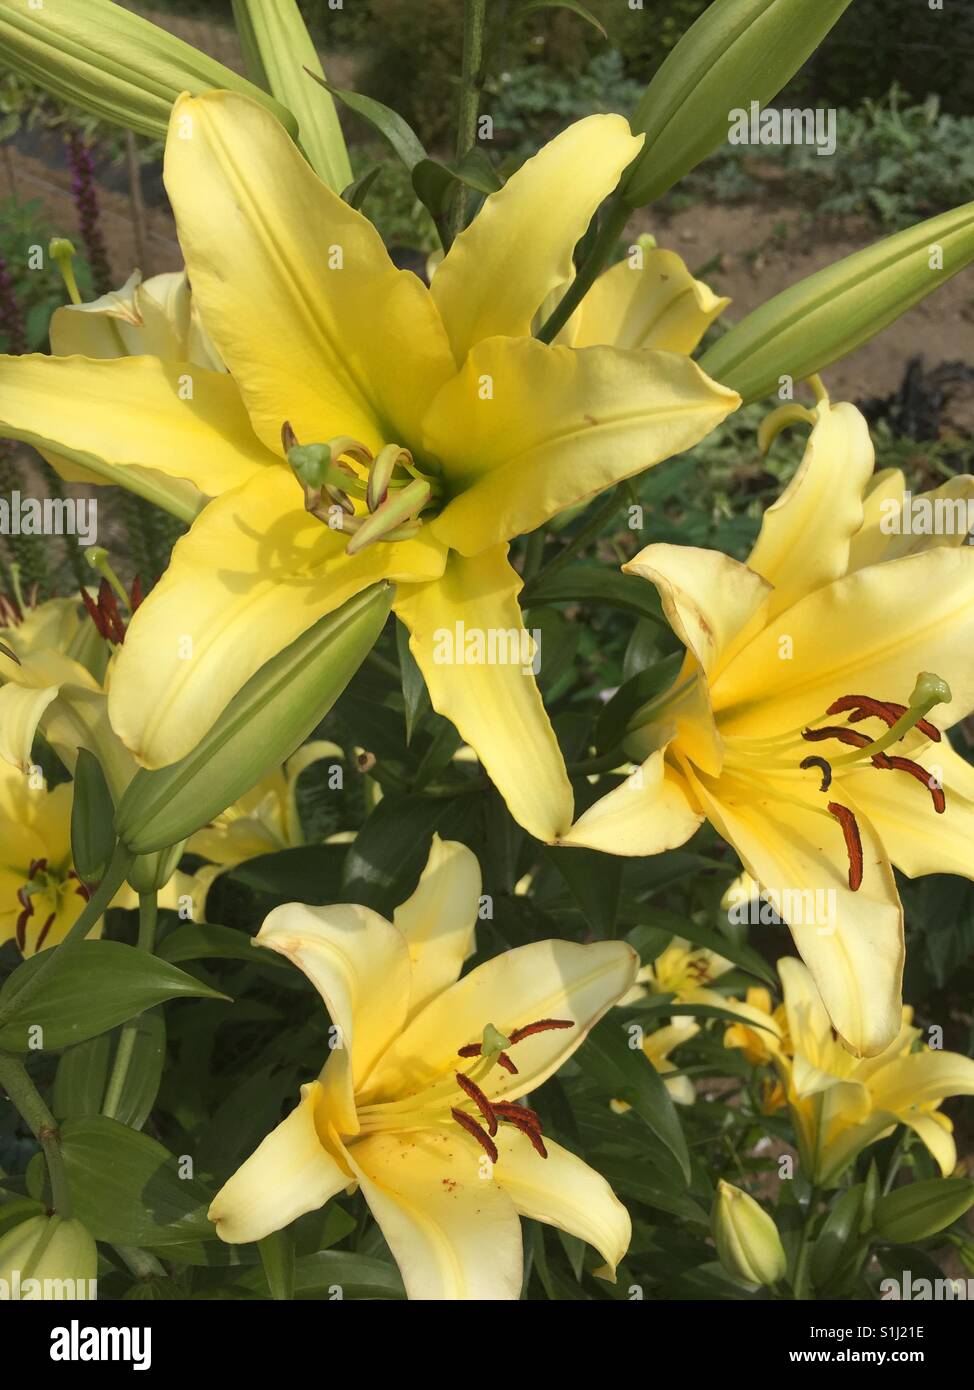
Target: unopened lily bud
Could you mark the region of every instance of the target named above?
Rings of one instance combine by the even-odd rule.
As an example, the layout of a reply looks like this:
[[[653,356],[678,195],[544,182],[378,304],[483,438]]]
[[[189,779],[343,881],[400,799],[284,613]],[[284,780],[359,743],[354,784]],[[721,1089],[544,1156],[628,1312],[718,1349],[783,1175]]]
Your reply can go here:
[[[5,66],[65,101],[132,130],[161,139],[166,136],[172,104],[184,90],[196,95],[216,88],[244,94],[266,106],[294,137],[298,125],[292,113],[260,88],[162,28],[110,0],[47,0],[42,6],[27,0],[4,0],[0,7],[0,46]]]
[[[771,1285],[783,1278],[788,1264],[774,1220],[749,1194],[725,1181],[720,1181],[712,1216],[712,1231],[721,1265],[732,1277],[753,1285]]]
[[[783,377],[800,382],[855,350],[974,260],[974,201],[888,237],[813,274],[769,300],[739,322],[702,356],[699,365],[711,378],[739,392],[745,404],[778,391]]]
[[[640,154],[630,168],[621,187],[622,198],[632,208],[643,206],[663,194],[728,138],[729,114],[756,101],[762,105],[772,99],[800,68],[850,4],[852,0],[715,0],[683,36],[651,81],[630,122],[633,132],[647,136]]]
[[[137,893],[144,894],[161,891],[168,883],[177,868],[185,847],[185,839],[167,848],[151,854],[137,856],[127,874],[127,882]]]
[[[43,1299],[87,1297],[87,1283],[96,1279],[98,1261],[96,1244],[89,1231],[80,1221],[53,1215],[37,1215],[17,1225],[0,1239],[0,1284],[6,1287],[10,1298]]]
[[[391,608],[392,588],[385,582],[367,589],[321,620],[251,677],[192,753],[173,765],[152,771],[140,769],[121,798],[115,817],[116,834],[130,850],[142,855],[173,846],[213,819],[247,791],[272,768],[280,765],[299,747],[329,711],[377,639]]]

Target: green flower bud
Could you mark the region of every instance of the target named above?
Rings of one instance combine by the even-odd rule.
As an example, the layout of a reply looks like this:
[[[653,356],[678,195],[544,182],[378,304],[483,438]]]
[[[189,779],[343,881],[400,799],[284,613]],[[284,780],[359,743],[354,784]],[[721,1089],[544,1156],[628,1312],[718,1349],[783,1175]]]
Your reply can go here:
[[[701,357],[699,366],[715,380],[738,391],[747,403],[777,391],[784,376],[797,383],[852,352],[974,260],[974,203],[970,203],[886,238],[810,276],[778,294],[743,319]]]
[[[234,18],[244,53],[247,72],[254,81],[274,95],[298,118],[300,143],[311,165],[326,184],[339,195],[352,181],[352,171],[334,101],[330,93],[311,80],[309,73],[324,77],[319,57],[295,0],[233,0]]]
[[[56,1215],[38,1215],[20,1223],[0,1238],[0,1295],[12,1299],[64,1299],[87,1298],[93,1294],[88,1282],[96,1281],[98,1260],[95,1241],[85,1226],[78,1220],[68,1220]]]
[[[772,1285],[784,1277],[787,1265],[785,1254],[775,1223],[769,1214],[747,1193],[724,1181],[720,1181],[712,1215],[712,1232],[721,1264],[732,1277],[753,1285]]]
[[[232,90],[263,103],[294,136],[298,128],[292,113],[246,79],[156,25],[109,0],[50,0],[38,7],[25,0],[2,0],[0,7],[0,48],[6,65],[62,100],[145,135],[165,138],[173,102],[184,90],[196,95],[212,89]]]
[[[885,1240],[895,1243],[911,1243],[939,1233],[965,1214],[974,1203],[974,1182],[966,1178],[937,1178],[914,1182],[891,1192],[877,1201],[873,1222],[876,1234]]]
[[[647,135],[643,148],[621,185],[622,199],[632,208],[643,206],[665,192],[727,139],[730,113],[755,101],[762,105],[772,99],[807,60],[852,0],[715,0],[683,36],[651,81],[630,122],[634,133]]]
[[[324,618],[251,677],[193,752],[175,764],[153,771],[140,769],[121,798],[115,817],[116,834],[129,849],[144,855],[176,844],[213,819],[298,748],[334,704],[377,639],[391,607],[392,587],[382,582],[364,591]]]
[[[137,893],[144,894],[161,891],[169,881],[177,868],[185,847],[185,838],[168,848],[146,855],[139,855],[133,862],[127,873],[127,882]]]

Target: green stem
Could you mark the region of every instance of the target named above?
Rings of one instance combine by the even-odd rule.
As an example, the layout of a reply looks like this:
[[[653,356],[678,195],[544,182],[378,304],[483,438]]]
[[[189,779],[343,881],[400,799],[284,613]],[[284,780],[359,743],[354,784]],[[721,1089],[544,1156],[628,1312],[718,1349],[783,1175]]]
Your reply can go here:
[[[604,527],[618,512],[621,488],[614,488],[602,505],[591,519],[562,550],[547,563],[527,584],[528,589],[557,573],[581,550],[598,537]],[[530,595],[527,591],[523,597],[525,603],[530,603]]]
[[[45,953],[41,963],[18,990],[8,996],[6,1008],[0,1007],[0,1024],[4,1023],[14,1009],[19,1012],[34,995],[53,970],[69,963],[71,955],[70,946],[83,940],[100,919],[124,881],[134,856],[120,841],[116,847],[104,877],[59,946]]]
[[[114,1249],[134,1277],[138,1279],[147,1279],[153,1276],[160,1276],[165,1274],[165,1268],[154,1255],[137,1247],[132,1247],[121,1245],[115,1245]]]
[[[43,1100],[22,1062],[11,1056],[0,1053],[0,1082],[14,1105],[42,1147],[50,1180],[53,1209],[62,1217],[69,1218],[71,1214],[70,1195],[57,1122]]]
[[[550,343],[570,318],[606,263],[622,234],[631,212],[617,193],[609,203],[603,215],[599,230],[584,261],[564,296],[536,335],[541,342]]]
[[[103,1114],[109,1118],[117,1118],[139,1031],[139,1017],[127,1021],[120,1030],[118,1045],[102,1108]],[[153,949],[158,914],[156,892],[139,894],[139,927],[136,948],[151,954]]]
[[[806,1271],[810,1248],[809,1237],[817,1206],[819,1193],[817,1186],[811,1185],[796,1258],[793,1286],[795,1300],[805,1296],[807,1278]]]
[[[461,82],[458,109],[456,156],[458,164],[475,144],[483,76],[483,59],[485,28],[486,0],[464,0],[464,31]],[[466,186],[458,183],[451,207],[447,239],[450,243],[465,225],[468,198]]]

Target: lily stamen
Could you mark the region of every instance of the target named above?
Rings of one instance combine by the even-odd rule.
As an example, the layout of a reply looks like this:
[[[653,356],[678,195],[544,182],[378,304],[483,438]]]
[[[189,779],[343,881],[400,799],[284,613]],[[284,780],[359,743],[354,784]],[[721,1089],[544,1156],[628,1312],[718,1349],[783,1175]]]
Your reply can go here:
[[[863,876],[863,853],[861,837],[855,815],[849,808],[835,802],[829,802],[827,809],[838,821],[841,827],[849,860],[848,881],[850,889],[854,892],[861,887]]]
[[[497,1147],[493,1140],[478,1122],[474,1118],[463,1111],[453,1107],[450,1112],[454,1120],[481,1144],[492,1163],[497,1163],[499,1155]]]
[[[493,1136],[497,1133],[498,1123],[497,1113],[485,1094],[481,1089],[472,1079],[461,1072],[456,1072],[455,1077],[458,1085],[476,1104],[487,1124],[489,1136]]]

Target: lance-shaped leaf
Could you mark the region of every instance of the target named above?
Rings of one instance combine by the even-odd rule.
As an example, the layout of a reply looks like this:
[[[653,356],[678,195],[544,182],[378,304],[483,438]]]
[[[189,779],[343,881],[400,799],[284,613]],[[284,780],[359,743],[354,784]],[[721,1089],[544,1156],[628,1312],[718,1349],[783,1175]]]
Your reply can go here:
[[[330,93],[314,83],[308,73],[324,78],[320,60],[295,0],[233,0],[233,14],[243,49],[247,71],[251,78],[284,104],[297,117],[300,145],[313,168],[330,188],[338,194],[352,181],[352,172],[334,101]]]
[[[770,101],[807,60],[852,0],[715,0],[680,40],[651,81],[630,122],[634,133],[646,135],[642,152],[629,171],[620,191],[628,206],[641,207],[665,192],[727,139],[729,112]]]
[[[320,621],[256,673],[231,702],[195,750],[177,763],[154,771],[139,769],[121,800],[116,815],[116,832],[127,846],[138,853],[149,853],[173,845],[204,825],[252,787],[267,772],[284,762],[327,714],[378,637],[391,607],[391,587],[385,583],[372,586]]]
[[[45,0],[41,6],[28,0],[0,0],[0,51],[7,66],[59,98],[103,118],[149,136],[165,138],[172,104],[184,90],[195,94],[214,89],[232,90],[262,102],[294,136],[298,126],[290,112],[249,81],[165,30],[110,0]]]
[[[798,381],[849,354],[974,260],[974,201],[898,233],[813,274],[769,300],[735,326],[702,357],[699,365],[713,378],[737,390],[747,403],[778,389],[782,375]]]

